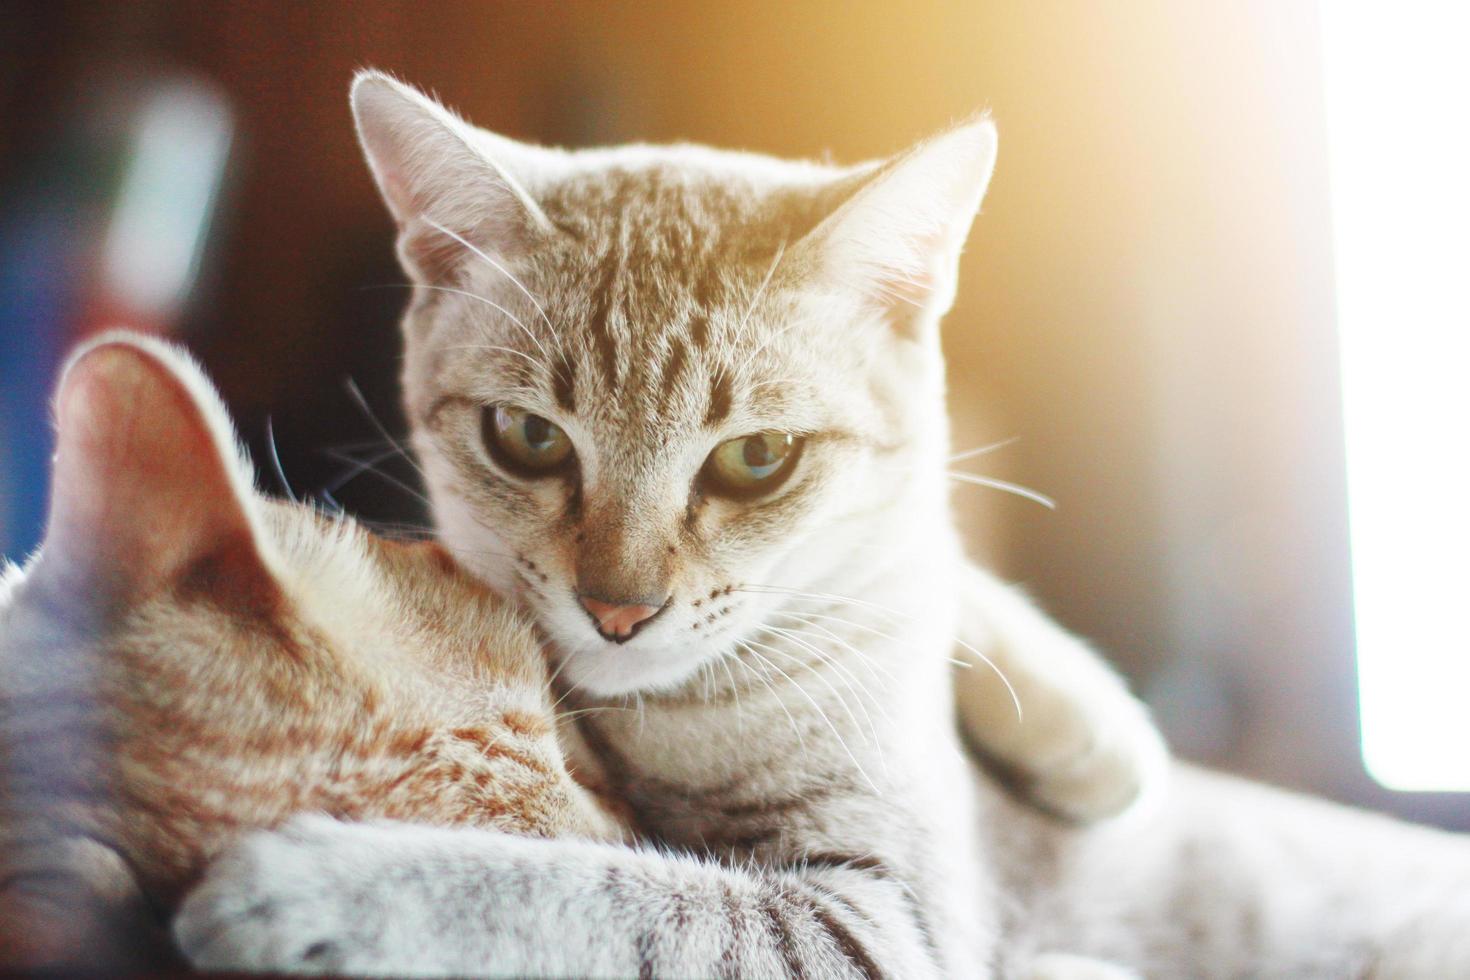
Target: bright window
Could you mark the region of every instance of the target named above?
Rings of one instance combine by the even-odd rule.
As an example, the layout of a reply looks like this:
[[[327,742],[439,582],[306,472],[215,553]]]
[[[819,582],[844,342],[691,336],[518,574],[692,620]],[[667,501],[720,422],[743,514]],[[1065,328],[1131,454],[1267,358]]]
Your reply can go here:
[[[1410,791],[1470,790],[1470,56],[1470,5],[1434,0],[1388,4],[1325,0],[1322,7],[1331,180],[1364,761],[1371,775],[1387,788]]]

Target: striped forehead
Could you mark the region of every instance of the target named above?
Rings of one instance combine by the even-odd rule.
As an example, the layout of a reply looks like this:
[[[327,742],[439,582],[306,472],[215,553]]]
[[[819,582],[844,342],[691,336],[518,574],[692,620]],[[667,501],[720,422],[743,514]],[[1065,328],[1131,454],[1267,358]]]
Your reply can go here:
[[[562,247],[540,261],[536,277],[557,317],[557,366],[551,377],[554,397],[563,410],[627,421],[717,425],[730,415],[740,395],[736,360],[760,344],[755,329],[742,330],[743,317],[786,244],[812,223],[800,195],[756,191],[724,179],[700,179],[678,169],[649,168],[618,172],[553,193],[543,202],[549,216],[566,234]]]

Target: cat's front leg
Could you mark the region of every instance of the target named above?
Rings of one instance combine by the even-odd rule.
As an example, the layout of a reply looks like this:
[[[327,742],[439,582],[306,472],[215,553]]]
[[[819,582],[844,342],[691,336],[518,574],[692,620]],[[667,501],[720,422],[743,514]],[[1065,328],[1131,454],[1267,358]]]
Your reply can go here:
[[[173,926],[178,945],[193,965],[209,969],[373,975],[628,976],[935,976],[937,971],[904,919],[904,894],[889,883],[816,883],[795,873],[742,870],[688,857],[585,841],[524,838],[474,829],[417,827],[399,824],[345,824],[323,817],[297,817],[279,831],[250,834],[219,859],[184,904]]]
[[[957,709],[968,740],[984,755],[1012,774],[1032,801],[1064,817],[1085,821],[1114,816],[1157,792],[1167,774],[1167,748],[1143,705],[1131,695],[1122,681],[1094,651],[1046,617],[1024,595],[978,567],[967,565],[960,577],[960,639],[971,649],[959,648],[955,655],[970,666],[955,672]],[[978,661],[976,650],[994,663],[994,670]],[[998,680],[997,671],[1007,678],[1010,688]]]
[[[596,881],[578,881],[573,842],[529,839],[491,832],[382,823],[350,824],[319,816],[296,817],[277,831],[251,833],[222,854],[181,908],[172,928],[180,949],[194,966],[206,969],[368,975],[539,975],[574,972],[619,975],[636,973],[636,962],[614,942],[589,943],[589,935],[620,936],[612,903],[599,896]],[[565,944],[577,944],[596,953],[574,963],[562,955]],[[540,903],[541,894],[561,887],[567,898],[557,904]],[[538,928],[528,933],[525,913],[534,905]]]

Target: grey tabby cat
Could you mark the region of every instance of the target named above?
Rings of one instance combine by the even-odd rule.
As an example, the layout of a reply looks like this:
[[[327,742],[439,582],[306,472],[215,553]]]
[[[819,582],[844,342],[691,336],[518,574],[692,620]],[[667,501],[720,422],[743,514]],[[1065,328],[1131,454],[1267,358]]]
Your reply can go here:
[[[417,288],[405,319],[407,404],[442,538],[480,577],[521,599],[551,643],[561,683],[580,707],[586,758],[633,807],[649,848],[313,818],[245,841],[216,864],[175,925],[184,951],[202,965],[292,970],[529,975],[811,977],[1038,976],[1439,976],[1470,968],[1470,849],[1463,841],[1175,767],[1168,769],[1146,716],[1104,666],[1021,599],[964,562],[950,518],[944,472],[948,446],[937,323],[953,298],[957,257],[994,163],[995,132],[984,120],[956,128],[891,161],[845,169],[688,147],[561,151],[522,145],[470,127],[407,86],[370,72],[356,82],[352,100],[369,162],[400,228],[399,253]],[[955,696],[968,734],[1048,808],[1084,818],[1118,811],[1147,787],[1155,802],[1090,829],[1071,826],[1018,803],[977,770],[955,726]],[[1026,714],[1015,723],[1007,690],[979,668],[950,675],[956,631],[1006,672]]]

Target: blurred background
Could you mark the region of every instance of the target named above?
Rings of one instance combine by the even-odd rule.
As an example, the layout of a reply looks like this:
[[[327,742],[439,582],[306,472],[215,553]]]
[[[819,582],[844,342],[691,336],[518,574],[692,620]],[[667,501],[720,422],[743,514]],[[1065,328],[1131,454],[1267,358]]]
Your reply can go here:
[[[396,317],[406,297],[391,251],[391,227],[356,148],[345,95],[354,68],[376,65],[432,91],[477,123],[518,138],[565,145],[682,140],[850,162],[889,153],[979,108],[991,111],[1002,133],[998,171],[965,257],[960,298],[946,325],[957,451],[1016,436],[1010,445],[956,467],[1026,485],[1057,499],[1055,511],[985,488],[957,484],[955,497],[975,549],[1108,653],[1148,698],[1180,754],[1233,771],[1459,828],[1470,828],[1466,773],[1464,634],[1436,633],[1422,661],[1383,640],[1384,692],[1407,676],[1439,693],[1440,722],[1410,688],[1380,732],[1419,731],[1425,742],[1396,741],[1401,758],[1428,759],[1424,745],[1450,746],[1447,768],[1396,781],[1385,754],[1368,774],[1357,668],[1343,398],[1334,230],[1352,229],[1340,197],[1373,173],[1338,175],[1339,134],[1392,132],[1395,110],[1334,129],[1325,78],[1373,93],[1384,79],[1353,71],[1392,50],[1392,28],[1328,14],[1305,0],[1072,2],[865,3],[177,2],[3,4],[0,44],[0,552],[19,560],[37,543],[51,440],[45,398],[64,349],[86,332],[119,322],[176,335],[198,353],[224,393],[270,489],[327,495],[373,521],[422,522],[413,471],[382,438],[398,432]],[[1392,472],[1436,491],[1408,505],[1398,496],[1352,520],[1388,541],[1431,541],[1442,555],[1465,465],[1430,484],[1424,459],[1463,453],[1463,421],[1430,404],[1422,457],[1382,459],[1354,451],[1355,473]],[[1463,562],[1404,565],[1374,563],[1395,582],[1435,582],[1393,613],[1417,621],[1432,598],[1450,608],[1467,583]],[[1405,318],[1363,315],[1362,338],[1408,338]],[[1410,158],[1387,197],[1399,201],[1427,171]],[[1419,362],[1463,369],[1462,346]],[[1370,367],[1404,345],[1355,348]],[[1425,243],[1394,236],[1393,249],[1412,258]],[[1444,128],[1426,111],[1423,132]]]

